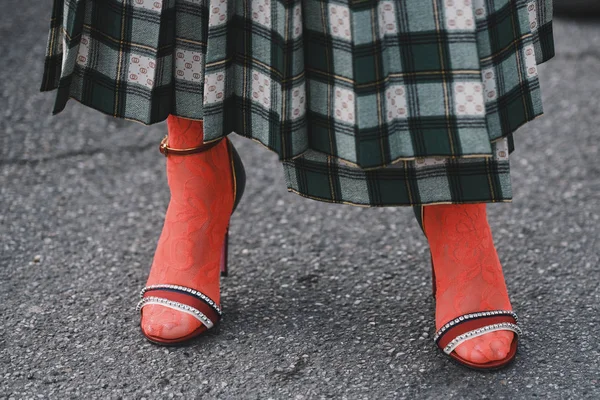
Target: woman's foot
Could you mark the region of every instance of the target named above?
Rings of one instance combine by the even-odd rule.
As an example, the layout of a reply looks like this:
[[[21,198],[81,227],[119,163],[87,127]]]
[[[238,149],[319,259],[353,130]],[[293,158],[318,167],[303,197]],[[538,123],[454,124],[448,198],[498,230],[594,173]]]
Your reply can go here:
[[[167,176],[171,194],[171,198],[166,215],[162,233],[159,240],[147,285],[168,284],[185,286],[198,290],[220,304],[220,263],[221,253],[234,202],[232,172],[226,140],[222,140],[219,144],[202,153],[185,155],[168,155],[167,160]],[[204,328],[197,319],[186,313],[159,305],[147,305],[142,310],[141,328],[148,337],[168,340],[176,340]],[[170,116],[168,120],[169,147],[179,149],[193,148],[201,145],[203,137],[202,122]]]
[[[485,203],[470,205],[443,205],[425,206],[424,211],[424,229],[430,245],[435,270],[436,284],[436,330],[457,317],[468,313],[495,310],[512,310],[500,262],[493,241],[491,231],[487,219]],[[458,346],[455,351],[461,357],[469,361],[480,364],[505,359],[510,350],[514,335],[512,331],[497,331],[470,339]]]

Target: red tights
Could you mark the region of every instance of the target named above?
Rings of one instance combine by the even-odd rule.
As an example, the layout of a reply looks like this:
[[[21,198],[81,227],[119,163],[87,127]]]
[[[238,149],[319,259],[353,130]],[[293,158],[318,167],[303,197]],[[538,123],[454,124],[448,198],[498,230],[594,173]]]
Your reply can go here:
[[[172,284],[190,287],[201,291],[220,304],[220,256],[234,201],[232,174],[226,141],[222,140],[219,144],[207,151],[201,153],[188,155],[169,155],[166,160],[168,182],[171,194],[171,198],[167,211],[163,228],[155,254],[147,285],[158,284]],[[201,323],[190,315],[158,305],[147,305],[143,310],[141,326],[147,335],[168,339],[179,339],[201,327]],[[168,121],[168,137],[170,147],[180,149],[197,147],[202,144],[203,134],[202,122],[169,116]]]
[[[219,265],[222,245],[234,203],[233,188],[227,145],[223,142],[203,153],[182,156],[174,155],[167,156],[167,173],[171,197],[147,284],[173,284],[191,287],[201,291],[219,303],[220,298]],[[438,328],[455,317],[472,312],[497,309],[510,310],[511,306],[500,264],[487,220],[485,204],[467,205],[438,205],[425,207],[424,226],[429,242],[435,267],[437,292],[436,324]],[[159,305],[149,305],[143,308],[142,328],[148,335],[168,339],[179,339],[200,328],[200,322],[191,316]],[[479,363],[506,358],[513,336],[513,332],[499,331],[474,338],[460,345],[456,350],[461,357]],[[203,135],[202,122],[170,116],[168,120],[169,146],[178,149],[201,146]]]
[[[473,312],[493,310],[512,310],[500,262],[493,241],[490,227],[487,220],[485,204],[471,204],[469,205],[442,205],[426,206],[424,213],[424,227],[430,246],[434,264],[436,279],[436,325],[437,329],[458,316]],[[476,363],[485,363],[491,361],[504,359],[509,351],[514,335],[511,331],[496,331],[469,340],[457,347],[456,351],[461,357]]]

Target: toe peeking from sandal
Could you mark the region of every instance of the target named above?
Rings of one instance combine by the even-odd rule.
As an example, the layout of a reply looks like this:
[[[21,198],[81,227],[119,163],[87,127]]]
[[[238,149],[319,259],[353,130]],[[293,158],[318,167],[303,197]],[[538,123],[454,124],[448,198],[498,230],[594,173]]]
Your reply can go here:
[[[472,313],[460,316],[442,326],[435,334],[434,340],[439,348],[447,355],[462,365],[473,369],[482,370],[494,370],[502,368],[508,365],[516,356],[518,344],[518,338],[522,332],[518,324],[518,317],[513,311],[505,310],[495,310]],[[458,355],[454,350],[461,344],[468,340],[495,331],[511,331],[515,333],[514,339],[511,344],[510,350],[504,359],[481,364],[467,360]]]
[[[136,310],[141,313],[146,305],[159,305],[179,311],[190,315],[195,318],[201,323],[200,327],[184,337],[176,339],[167,339],[147,334],[142,328],[142,332],[147,339],[155,344],[168,345],[178,344],[189,340],[200,335],[213,327],[220,321],[222,314],[220,307],[209,297],[203,293],[197,290],[183,286],[167,284],[158,284],[145,287],[140,293],[141,299],[137,305]]]

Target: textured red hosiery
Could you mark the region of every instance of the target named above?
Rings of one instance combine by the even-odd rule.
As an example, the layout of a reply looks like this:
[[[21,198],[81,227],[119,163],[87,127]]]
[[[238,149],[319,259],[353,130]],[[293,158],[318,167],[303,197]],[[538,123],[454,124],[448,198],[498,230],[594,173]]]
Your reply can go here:
[[[490,227],[487,220],[486,204],[466,204],[464,205],[440,205],[426,206],[424,210],[424,229],[430,245],[436,277],[436,330],[458,316],[473,312],[492,310],[512,310],[500,262],[494,245]],[[471,339],[460,345],[455,351],[462,357],[476,363],[484,363],[505,358],[515,334],[509,331],[498,331]]]
[[[220,304],[220,258],[227,228],[233,207],[234,199],[232,173],[227,145],[224,139],[216,146],[202,153],[186,155],[170,155],[166,158],[167,168],[167,175],[171,196],[162,231],[155,254],[147,285],[160,284],[171,284],[187,286],[202,292]],[[158,305],[149,305],[143,308],[141,325],[146,335],[154,338],[172,340],[184,337],[202,328],[201,323],[188,314]],[[194,121],[169,115],[168,122],[168,146],[175,149],[193,148],[201,145],[203,138],[203,121]]]

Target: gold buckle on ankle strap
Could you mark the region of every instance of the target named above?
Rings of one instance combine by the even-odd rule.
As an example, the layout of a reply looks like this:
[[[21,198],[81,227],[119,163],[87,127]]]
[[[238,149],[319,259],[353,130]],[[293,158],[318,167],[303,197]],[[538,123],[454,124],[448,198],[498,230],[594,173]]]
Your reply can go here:
[[[174,149],[168,146],[168,135],[166,135],[161,141],[159,148],[159,150],[165,157],[169,155],[185,155],[199,153],[206,151],[217,145],[222,140],[218,140],[206,144],[202,144],[198,147],[183,149]]]
[[[162,140],[161,140],[159,148],[159,151],[166,157],[168,153],[169,148],[168,145],[168,137],[166,134]]]

